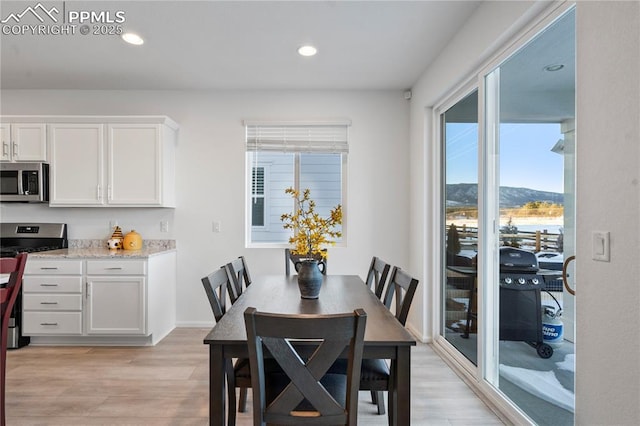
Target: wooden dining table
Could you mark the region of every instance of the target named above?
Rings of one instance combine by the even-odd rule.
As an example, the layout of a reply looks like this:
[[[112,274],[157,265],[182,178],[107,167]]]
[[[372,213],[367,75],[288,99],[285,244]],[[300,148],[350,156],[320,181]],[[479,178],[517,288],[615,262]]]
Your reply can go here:
[[[297,283],[297,275],[270,275],[253,277],[253,281],[204,339],[204,343],[209,345],[210,393],[210,425],[223,426],[227,417],[225,399],[225,362],[231,358],[249,358],[243,312],[249,307],[254,307],[259,311],[287,314],[331,314],[349,312],[361,307],[368,314],[364,342],[363,358],[391,360],[391,372],[390,389],[388,393],[389,407],[388,412],[390,425],[409,425],[411,400],[410,391],[411,347],[416,345],[415,339],[365,284],[358,275],[324,275],[319,299],[301,299]]]

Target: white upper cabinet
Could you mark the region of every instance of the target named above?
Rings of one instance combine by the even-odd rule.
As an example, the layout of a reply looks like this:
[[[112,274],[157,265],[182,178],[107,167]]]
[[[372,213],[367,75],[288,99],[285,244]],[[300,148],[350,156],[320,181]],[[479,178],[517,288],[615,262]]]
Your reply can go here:
[[[108,129],[108,153],[107,157],[108,169],[107,202],[115,206],[138,205],[159,206],[163,205],[174,206],[174,201],[172,180],[167,178],[173,174],[166,170],[164,158],[168,155],[173,156],[173,149],[174,139],[162,125],[154,124],[109,124]]]
[[[46,124],[40,123],[0,123],[1,147],[1,154],[0,161],[7,162],[47,162],[47,156]]]
[[[51,153],[50,178],[50,206],[103,206],[105,201],[104,192],[104,126],[100,124],[49,124],[49,134]]]
[[[159,119],[136,120],[131,119],[109,122],[106,116],[102,123],[49,123],[49,138],[51,150],[50,193],[50,206],[55,207],[175,207],[175,165],[176,126],[174,122],[166,123]]]

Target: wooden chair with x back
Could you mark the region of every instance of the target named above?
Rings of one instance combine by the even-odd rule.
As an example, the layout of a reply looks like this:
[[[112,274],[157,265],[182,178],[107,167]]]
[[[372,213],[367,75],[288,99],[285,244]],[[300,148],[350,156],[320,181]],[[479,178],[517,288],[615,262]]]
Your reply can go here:
[[[240,394],[237,405],[240,412],[244,412],[246,408],[247,388],[251,386],[251,382],[250,369],[248,359],[244,359],[238,359],[233,366],[230,361],[226,367],[225,365],[228,385],[228,425],[231,426],[235,425],[236,417],[236,396],[235,389],[240,387]],[[226,312],[226,305],[227,293],[232,285],[229,279],[229,275],[226,268],[223,267],[201,279],[216,321],[220,321]]]
[[[397,267],[393,267],[383,302],[390,309],[395,296],[395,318],[404,326],[406,322],[413,298],[415,294],[419,281]],[[368,390],[372,391],[373,402],[377,404],[378,414],[385,414],[383,391],[389,391],[390,370],[386,360],[380,359],[364,359],[362,365],[360,388],[362,390]]]
[[[281,425],[357,425],[358,399],[358,387],[364,340],[366,313],[360,308],[351,313],[331,315],[289,315],[257,312],[255,308],[248,307],[244,314],[249,350],[253,385],[254,425],[276,424]],[[345,349],[349,348],[346,374],[327,372]],[[283,369],[280,373],[265,372],[264,362],[267,351]],[[297,343],[294,339],[303,339]]]
[[[0,259],[0,274],[9,274],[8,282],[5,287],[0,288],[0,425],[5,426],[6,420],[5,400],[7,335],[11,312],[19,293],[22,283],[22,279],[28,255],[26,253],[22,253],[13,258],[4,258]]]

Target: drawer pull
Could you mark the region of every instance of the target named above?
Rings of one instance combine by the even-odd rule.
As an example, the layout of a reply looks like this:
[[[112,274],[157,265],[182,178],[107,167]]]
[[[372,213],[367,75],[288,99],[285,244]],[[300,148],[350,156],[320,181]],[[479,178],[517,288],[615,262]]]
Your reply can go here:
[[[57,323],[40,323],[41,326],[56,326],[59,324]]]
[[[58,270],[58,267],[40,267],[41,270]]]
[[[45,287],[56,287],[59,285],[57,284],[53,284],[44,283],[40,284],[40,286]]]
[[[104,269],[108,270],[121,270],[124,268],[120,267],[109,267]]]
[[[41,305],[56,305],[59,303],[57,302],[40,302]]]

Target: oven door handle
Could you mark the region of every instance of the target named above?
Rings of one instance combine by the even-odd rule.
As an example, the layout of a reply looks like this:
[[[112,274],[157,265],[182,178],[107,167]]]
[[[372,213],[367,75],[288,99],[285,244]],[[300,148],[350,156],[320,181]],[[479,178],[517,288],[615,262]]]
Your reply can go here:
[[[568,281],[568,277],[567,270],[570,262],[575,260],[576,256],[574,255],[569,257],[563,262],[562,277],[563,283],[566,289],[571,295],[575,295],[575,290],[570,287]]]

